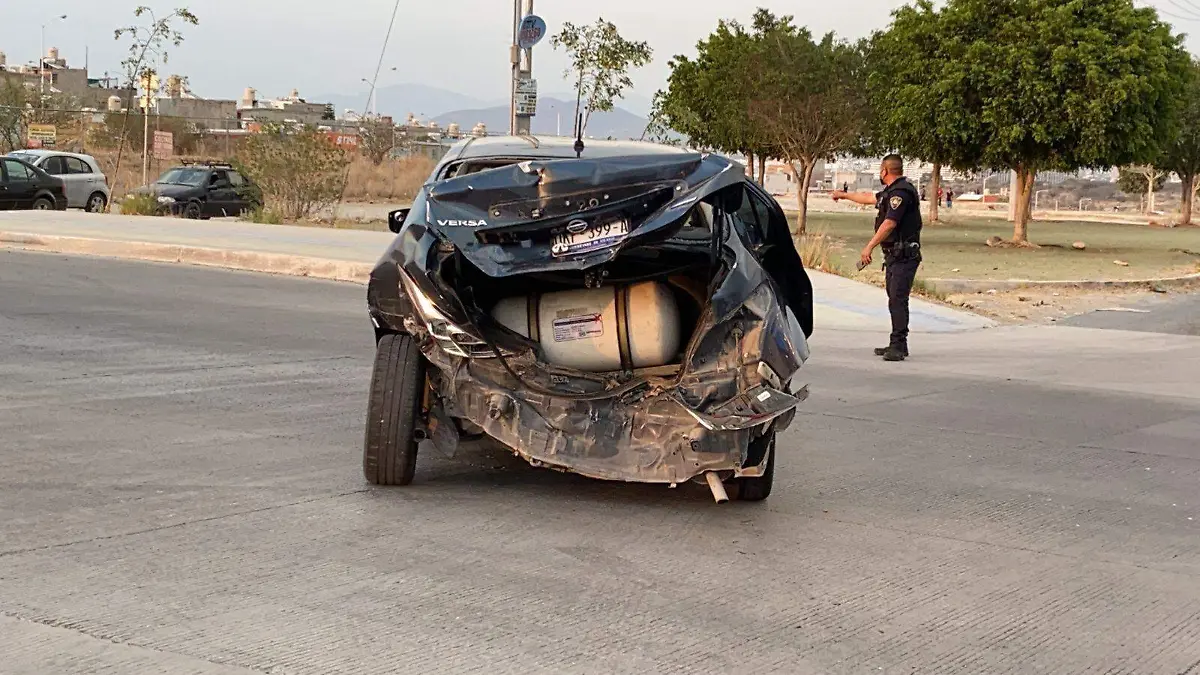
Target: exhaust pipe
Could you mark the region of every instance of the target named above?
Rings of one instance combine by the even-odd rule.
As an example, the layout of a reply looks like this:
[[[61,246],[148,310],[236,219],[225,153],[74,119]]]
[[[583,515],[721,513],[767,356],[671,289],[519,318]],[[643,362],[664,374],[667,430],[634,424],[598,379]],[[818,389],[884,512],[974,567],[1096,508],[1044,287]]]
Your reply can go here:
[[[716,472],[709,471],[705,475],[706,480],[714,499],[717,504],[727,503],[729,499],[724,486],[720,478]]]

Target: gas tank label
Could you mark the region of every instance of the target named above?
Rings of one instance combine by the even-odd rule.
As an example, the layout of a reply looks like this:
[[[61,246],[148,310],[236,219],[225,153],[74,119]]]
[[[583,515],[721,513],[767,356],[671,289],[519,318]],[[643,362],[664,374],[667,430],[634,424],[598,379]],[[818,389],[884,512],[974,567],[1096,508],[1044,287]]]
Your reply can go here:
[[[553,321],[553,334],[555,342],[564,342],[593,338],[603,336],[603,326],[602,315],[598,313],[589,313],[587,314],[560,317]]]

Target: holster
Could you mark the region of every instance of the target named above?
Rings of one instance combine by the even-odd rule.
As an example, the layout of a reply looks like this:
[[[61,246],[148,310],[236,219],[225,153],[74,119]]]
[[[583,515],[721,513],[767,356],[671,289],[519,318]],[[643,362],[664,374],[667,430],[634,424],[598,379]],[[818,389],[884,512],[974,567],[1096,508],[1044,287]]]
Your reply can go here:
[[[921,256],[919,243],[915,242],[902,242],[883,247],[885,258],[885,264],[902,262],[912,260],[919,260]]]

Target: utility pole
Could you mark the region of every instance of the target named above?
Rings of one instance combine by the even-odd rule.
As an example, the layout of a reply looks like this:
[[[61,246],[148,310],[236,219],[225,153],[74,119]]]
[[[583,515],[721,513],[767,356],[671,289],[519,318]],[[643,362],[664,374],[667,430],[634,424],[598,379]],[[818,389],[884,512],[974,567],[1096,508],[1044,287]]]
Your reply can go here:
[[[527,135],[531,133],[531,121],[532,115],[521,111],[517,101],[522,95],[529,96],[529,89],[533,88],[532,94],[536,97],[536,85],[532,79],[532,44],[522,48],[521,41],[521,28],[524,18],[533,14],[533,0],[514,0],[513,40],[510,50],[512,69],[512,78],[510,116],[510,135]]]

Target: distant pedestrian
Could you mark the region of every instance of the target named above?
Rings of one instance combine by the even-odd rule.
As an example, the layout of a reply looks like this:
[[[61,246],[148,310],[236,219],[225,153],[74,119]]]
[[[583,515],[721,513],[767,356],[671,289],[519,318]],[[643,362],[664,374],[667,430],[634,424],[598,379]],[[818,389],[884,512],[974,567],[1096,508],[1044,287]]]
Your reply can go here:
[[[886,361],[901,361],[908,357],[909,313],[909,298],[917,270],[921,262],[920,237],[922,222],[918,191],[903,175],[903,159],[898,155],[892,154],[883,159],[880,169],[880,180],[885,187],[880,193],[851,193],[836,191],[831,195],[834,201],[845,199],[863,205],[876,205],[878,211],[875,222],[875,235],[859,255],[862,268],[871,263],[873,250],[880,245],[884,253],[885,282],[892,327],[889,345],[874,351]]]
[[[920,200],[923,202],[927,200],[926,188],[922,188],[920,194]]]
[[[848,191],[848,182],[845,182],[844,181],[842,190],[844,191]]]
[[[948,189],[946,192],[946,208],[952,208],[953,204],[953,199],[954,193],[952,189]]]

